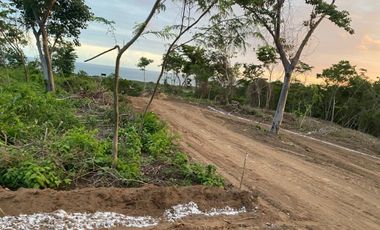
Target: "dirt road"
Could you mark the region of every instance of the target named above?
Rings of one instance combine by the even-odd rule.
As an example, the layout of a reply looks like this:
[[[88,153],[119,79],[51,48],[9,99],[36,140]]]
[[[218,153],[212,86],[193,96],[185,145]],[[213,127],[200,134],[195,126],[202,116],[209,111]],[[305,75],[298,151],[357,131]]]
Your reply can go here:
[[[207,109],[180,102],[165,100],[156,100],[151,108],[164,120],[168,122],[172,129],[181,135],[181,147],[190,154],[194,160],[215,164],[222,175],[235,185],[239,185],[245,153],[249,153],[245,176],[244,185],[246,189],[259,191],[260,205],[264,208],[269,208],[278,215],[271,221],[277,226],[311,229],[380,229],[380,160],[356,154],[288,133],[282,133],[279,138],[269,136],[254,123],[246,122],[218,114]],[[135,107],[141,107],[146,103],[144,98],[132,98]]]

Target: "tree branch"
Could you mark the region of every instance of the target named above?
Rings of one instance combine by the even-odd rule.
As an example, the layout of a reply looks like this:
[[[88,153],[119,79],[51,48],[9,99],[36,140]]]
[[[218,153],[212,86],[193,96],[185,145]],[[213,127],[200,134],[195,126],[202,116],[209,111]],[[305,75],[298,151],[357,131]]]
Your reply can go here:
[[[56,2],[56,0],[51,0],[50,4],[49,4],[46,12],[43,18],[42,17],[41,25],[45,25],[46,22],[48,17],[50,16],[52,9],[54,6]]]
[[[152,95],[144,110],[143,116],[144,118],[153,100],[158,88],[159,83],[161,79],[166,68],[167,62],[167,58],[170,53],[171,53],[177,42],[182,36],[184,34],[197,24],[212,8],[217,2],[218,1],[214,0],[206,10],[200,15],[196,21],[195,21],[178,34],[178,35],[170,45],[164,57],[163,64],[162,64],[160,73],[158,78]]]
[[[120,50],[120,47],[117,45],[114,46],[114,47],[99,54],[91,58],[84,61],[84,62],[88,62],[94,59],[107,53],[116,49]]]
[[[156,0],[156,1],[150,12],[148,16],[144,22],[140,27],[139,29],[132,39],[125,45],[120,49],[119,55],[121,56],[135,41],[139,38],[144,31],[149,22],[155,13],[157,9],[161,2],[161,0]]]
[[[292,68],[295,68],[300,58],[302,52],[305,47],[310,39],[312,35],[315,30],[323,20],[326,16],[326,14],[323,14],[317,21],[315,24],[311,25],[309,30],[302,42],[294,57],[291,60],[291,64]],[[330,4],[331,6],[335,4],[336,0],[332,0],[331,4]]]

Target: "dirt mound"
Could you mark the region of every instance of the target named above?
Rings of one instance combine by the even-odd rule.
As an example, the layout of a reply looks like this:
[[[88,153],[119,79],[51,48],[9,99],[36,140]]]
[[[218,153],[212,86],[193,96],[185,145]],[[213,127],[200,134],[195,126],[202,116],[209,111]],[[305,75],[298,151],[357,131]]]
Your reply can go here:
[[[181,203],[196,202],[201,210],[209,210],[212,208],[223,208],[227,206],[234,208],[240,208],[244,206],[247,210],[251,210],[257,202],[257,195],[251,192],[245,192],[200,186],[184,187],[167,187],[145,186],[147,187],[130,189],[120,188],[88,188],[69,191],[44,190],[28,189],[20,189],[16,191],[11,191],[3,189],[0,190],[0,207],[4,215],[10,215],[29,214],[45,212],[52,212],[61,209],[67,212],[87,212],[92,213],[98,211],[113,212],[135,216],[142,216],[146,215],[155,216],[160,216],[167,209],[173,206]]]

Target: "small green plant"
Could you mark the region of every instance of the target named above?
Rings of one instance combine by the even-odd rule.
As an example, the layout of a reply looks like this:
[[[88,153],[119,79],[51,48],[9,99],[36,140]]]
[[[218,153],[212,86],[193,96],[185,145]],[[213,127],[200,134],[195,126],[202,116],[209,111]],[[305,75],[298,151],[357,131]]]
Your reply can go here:
[[[69,179],[63,179],[61,175],[63,174],[52,162],[48,161],[44,161],[39,164],[33,161],[26,161],[7,169],[1,170],[0,180],[0,184],[4,185],[12,189],[15,189],[20,187],[33,188],[56,188],[63,184],[68,184],[72,181]]]
[[[173,137],[165,130],[163,129],[153,134],[148,134],[147,136],[146,149],[148,153],[156,157],[164,155],[167,155],[173,147]]]
[[[96,138],[97,130],[87,130],[83,128],[74,128],[65,133],[65,134],[54,143],[55,148],[58,153],[59,159],[61,160],[62,164],[67,171],[76,171],[81,169],[92,168],[94,167],[97,158],[103,159],[106,153],[110,149],[110,144],[105,141],[100,141]]]

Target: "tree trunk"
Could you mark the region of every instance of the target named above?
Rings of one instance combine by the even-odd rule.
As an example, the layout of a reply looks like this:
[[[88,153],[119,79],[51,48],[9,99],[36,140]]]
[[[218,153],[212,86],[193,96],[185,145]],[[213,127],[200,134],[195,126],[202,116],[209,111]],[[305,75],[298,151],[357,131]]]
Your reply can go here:
[[[336,102],[336,99],[335,94],[333,97],[332,108],[331,123],[335,122],[334,121],[335,113]]]
[[[147,71],[143,70],[144,74],[144,86],[143,90],[145,93],[146,85],[146,72]]]
[[[267,95],[265,108],[268,109],[269,109],[270,105],[270,103],[272,95],[272,89],[271,80],[273,72],[273,68],[271,71],[268,67],[269,73],[269,79],[268,86]]]
[[[48,79],[49,89],[48,91],[54,92],[55,90],[55,85],[53,73],[52,68],[52,66],[50,52],[48,44],[48,36],[45,28],[41,26],[42,41],[44,56],[44,57],[46,61],[46,67]]]
[[[277,134],[279,133],[281,122],[282,124],[283,116],[284,112],[287,98],[289,90],[292,72],[286,72],[285,74],[284,81],[280,95],[280,96],[275,114],[273,119],[272,126],[270,132]]]
[[[20,53],[21,62],[23,66],[25,81],[28,82],[29,82],[29,76],[26,63],[25,60],[25,58],[23,53],[20,49],[19,53]]]
[[[261,90],[259,90],[258,84],[256,87],[257,87],[256,91],[257,89],[256,93],[257,91],[258,104],[258,108],[261,108]]]
[[[41,39],[40,41],[40,37],[35,31],[34,33],[36,40],[37,49],[38,51],[41,64],[41,66],[43,73],[45,85],[46,91],[51,91],[50,88],[48,73],[47,68],[46,60],[43,53],[42,48]]]
[[[119,133],[119,122],[120,124],[119,117],[119,97],[118,93],[119,89],[119,85],[120,65],[121,54],[119,50],[116,60],[115,69],[114,87],[114,91],[113,95],[114,97],[114,126],[113,147],[113,157],[112,168],[116,168],[118,157],[118,153]]]
[[[177,73],[176,71],[176,76],[178,80],[178,85],[180,89],[182,83],[181,82],[179,75],[178,71]]]

